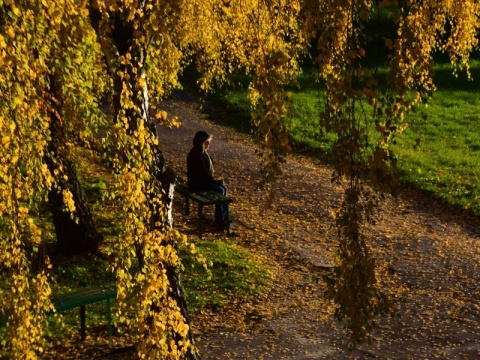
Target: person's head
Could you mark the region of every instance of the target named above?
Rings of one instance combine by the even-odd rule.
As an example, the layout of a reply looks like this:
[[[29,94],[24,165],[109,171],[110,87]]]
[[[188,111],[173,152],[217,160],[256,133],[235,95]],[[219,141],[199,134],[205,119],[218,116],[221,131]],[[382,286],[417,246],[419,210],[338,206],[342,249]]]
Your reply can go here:
[[[195,135],[193,141],[193,146],[196,148],[203,150],[207,148],[213,136],[204,131],[198,131]]]

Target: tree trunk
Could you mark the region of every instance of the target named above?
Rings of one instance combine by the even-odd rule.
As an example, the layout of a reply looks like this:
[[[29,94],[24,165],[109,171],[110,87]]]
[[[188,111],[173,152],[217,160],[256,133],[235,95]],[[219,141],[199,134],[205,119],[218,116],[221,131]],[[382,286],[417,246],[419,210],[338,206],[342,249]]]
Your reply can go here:
[[[128,78],[134,89],[136,81],[143,74],[125,66],[110,58],[113,54],[118,57],[130,52],[138,62],[136,69],[144,69],[144,63],[146,49],[139,48],[135,41],[134,29],[128,22],[123,20],[119,12],[111,14],[112,23],[111,39],[117,52],[112,51],[112,47],[104,48],[105,59],[109,73],[113,78],[114,89],[113,94],[113,105],[115,119],[122,108],[120,100],[123,85],[122,80],[117,74],[119,72],[128,74]],[[158,191],[164,190],[162,201],[165,208],[167,217],[166,221],[160,221],[160,214],[155,213],[149,221],[148,225],[150,229],[158,228],[166,232],[168,227],[173,226],[172,211],[175,177],[174,171],[165,165],[165,161],[161,148],[155,148],[153,156],[153,163],[150,167],[152,177],[157,183]],[[175,300],[186,323],[190,324],[186,300],[179,272],[178,267],[167,263],[165,264],[170,287],[169,296]],[[141,111],[141,117],[151,133],[158,138],[157,129],[150,115],[150,109],[146,82],[143,91],[136,95],[133,100]],[[101,14],[91,6],[90,11],[90,20],[98,36],[102,36],[99,26]],[[128,130],[133,133],[137,126],[138,114],[131,110],[126,112],[129,120]],[[135,250],[140,268],[143,263],[143,252],[139,245]],[[198,354],[192,351],[186,354],[186,359],[201,359]],[[195,344],[191,329],[188,333],[190,343]],[[110,69],[109,65],[117,63],[118,69]],[[154,309],[157,304],[153,304]]]
[[[67,255],[72,255],[84,253],[92,253],[98,250],[99,243],[103,240],[103,236],[98,231],[93,220],[89,205],[86,200],[83,189],[72,161],[70,161],[61,149],[65,137],[62,122],[59,101],[56,96],[57,92],[55,81],[52,75],[50,82],[50,88],[46,93],[47,101],[51,101],[52,109],[57,109],[57,111],[52,111],[50,115],[50,122],[51,140],[49,146],[49,154],[46,155],[46,162],[52,175],[59,165],[61,165],[62,170],[56,178],[56,185],[50,191],[48,195],[49,206],[52,213],[57,240],[57,247],[60,253]],[[66,210],[63,195],[64,190],[69,190],[73,197],[75,207],[75,211],[73,214]]]
[[[164,160],[163,156],[160,152],[156,159],[156,165],[157,173],[155,174],[156,178],[163,189],[163,198],[167,208],[167,220],[166,224],[161,224],[161,226],[173,227],[173,221],[172,208],[174,193],[174,185],[176,176],[173,170],[168,167],[164,168]],[[177,267],[171,265],[167,265],[167,276],[169,280],[170,286],[169,296],[175,300],[187,324],[190,324],[190,319],[188,309],[188,307],[180,274]],[[187,359],[196,360],[200,359],[199,353],[189,352],[187,355]],[[189,339],[192,344],[195,344],[192,331],[189,331]],[[158,223],[156,218],[154,217],[152,224],[154,227],[157,222]]]
[[[71,161],[65,160],[63,166],[68,177],[68,181],[61,181],[59,187],[51,189],[48,196],[49,204],[52,213],[57,239],[57,245],[59,252],[65,255],[74,255],[84,253],[92,253],[98,250],[99,243],[103,240],[103,236],[98,232],[93,220],[91,213],[79,180],[74,167]],[[72,193],[75,205],[75,213],[71,214],[64,209],[63,192],[64,189],[68,189]]]

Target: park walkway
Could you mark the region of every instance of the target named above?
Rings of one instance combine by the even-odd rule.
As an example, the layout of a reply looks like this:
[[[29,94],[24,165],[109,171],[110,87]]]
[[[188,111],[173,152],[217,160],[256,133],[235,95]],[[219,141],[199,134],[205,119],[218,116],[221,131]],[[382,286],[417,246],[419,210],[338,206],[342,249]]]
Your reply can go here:
[[[285,178],[275,186],[277,195],[271,207],[266,207],[266,194],[255,186],[259,176],[259,163],[251,137],[222,125],[221,119],[229,114],[207,105],[208,112],[203,111],[197,98],[182,92],[177,92],[161,105],[172,116],[177,116],[183,125],[175,129],[160,129],[160,138],[167,160],[181,176],[185,176],[185,158],[196,130],[205,130],[215,135],[210,151],[215,160],[217,174],[226,178],[230,193],[236,200],[231,209],[233,221],[234,241],[256,253],[273,271],[275,281],[271,291],[250,303],[234,304],[218,312],[208,312],[194,317],[192,324],[203,359],[471,359],[480,358],[480,291],[480,228],[479,219],[441,205],[437,202],[412,190],[398,199],[388,198],[380,205],[376,225],[369,225],[366,230],[377,260],[378,279],[385,291],[395,300],[398,317],[383,317],[373,335],[373,343],[363,345],[354,352],[342,351],[343,329],[332,317],[332,304],[324,298],[324,288],[321,277],[330,270],[337,244],[333,218],[341,200],[342,186],[330,183],[332,170],[308,157],[291,156],[285,166]],[[195,239],[194,225],[181,216],[180,204],[176,203],[175,223],[179,229],[190,234],[191,240]],[[210,236],[223,240],[222,235],[206,233],[204,237]]]

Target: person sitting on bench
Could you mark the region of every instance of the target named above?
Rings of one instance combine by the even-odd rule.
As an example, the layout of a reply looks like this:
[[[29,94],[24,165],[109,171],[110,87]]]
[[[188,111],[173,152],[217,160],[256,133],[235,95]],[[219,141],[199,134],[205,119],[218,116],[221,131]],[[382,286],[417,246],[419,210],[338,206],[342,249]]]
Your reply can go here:
[[[204,131],[198,131],[193,138],[193,146],[187,157],[187,182],[189,187],[194,190],[205,191],[214,191],[226,196],[228,190],[224,183],[224,179],[214,179],[214,169],[212,159],[207,151],[212,140],[213,136]],[[225,204],[217,204],[215,207],[215,216],[214,225],[217,230],[224,230],[227,226],[226,221],[227,209]]]

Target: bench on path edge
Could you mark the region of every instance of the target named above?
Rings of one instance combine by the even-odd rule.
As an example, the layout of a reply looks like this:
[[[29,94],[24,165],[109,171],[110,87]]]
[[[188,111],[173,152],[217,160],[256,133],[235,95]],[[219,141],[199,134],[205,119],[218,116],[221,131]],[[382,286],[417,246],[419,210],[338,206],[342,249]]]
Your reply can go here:
[[[52,295],[52,302],[57,312],[62,312],[73,309],[78,307],[80,312],[80,326],[81,340],[84,341],[86,337],[86,305],[106,301],[107,303],[107,320],[109,344],[111,345],[111,311],[110,300],[116,298],[116,290],[101,288],[87,288],[85,289],[81,289],[59,295],[56,294]],[[0,311],[0,326],[4,326],[6,322],[6,319]]]
[[[192,200],[198,204],[198,228],[200,240],[202,238],[203,228],[203,219],[202,217],[203,207],[207,205],[213,205],[222,204],[226,205],[226,226],[227,234],[230,235],[230,225],[229,212],[228,208],[230,203],[234,202],[233,198],[226,196],[214,191],[196,191],[189,188],[188,185],[183,182],[175,183],[175,190],[178,194],[182,195],[185,199],[186,215],[189,215],[190,211],[189,201]]]

